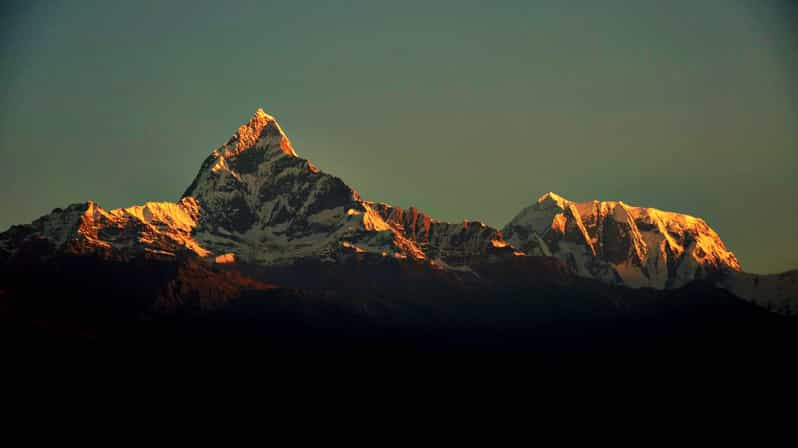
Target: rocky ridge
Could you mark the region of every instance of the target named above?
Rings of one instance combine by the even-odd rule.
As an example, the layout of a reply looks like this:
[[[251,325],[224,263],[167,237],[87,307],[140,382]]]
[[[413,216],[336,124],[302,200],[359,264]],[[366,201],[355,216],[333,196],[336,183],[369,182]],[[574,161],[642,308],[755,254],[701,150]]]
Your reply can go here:
[[[581,276],[599,279],[607,283],[638,287],[668,288],[679,287],[695,279],[704,279],[719,272],[740,271],[741,267],[733,253],[728,250],[716,232],[702,219],[687,215],[650,208],[632,206],[619,201],[602,201],[574,202],[553,193],[547,193],[521,212],[504,227],[503,233],[510,244],[529,254],[553,256],[564,261]]]
[[[720,273],[740,271],[740,264],[718,236],[701,218],[613,201],[574,202],[549,192],[516,216],[502,231],[474,220],[455,223],[441,222],[412,207],[404,209],[380,202],[367,201],[341,179],[318,169],[309,161],[299,156],[276,119],[260,109],[228,139],[205,159],[192,183],[178,202],[149,202],[141,205],[107,211],[92,201],[56,210],[30,224],[13,227],[0,235],[0,256],[10,260],[30,246],[47,249],[36,253],[102,254],[118,258],[143,253],[156,257],[194,256],[214,263],[242,263],[261,266],[286,266],[307,259],[332,263],[357,257],[388,258],[424,263],[433,268],[475,274],[471,266],[529,255],[558,257],[580,276],[633,287],[673,288]]]

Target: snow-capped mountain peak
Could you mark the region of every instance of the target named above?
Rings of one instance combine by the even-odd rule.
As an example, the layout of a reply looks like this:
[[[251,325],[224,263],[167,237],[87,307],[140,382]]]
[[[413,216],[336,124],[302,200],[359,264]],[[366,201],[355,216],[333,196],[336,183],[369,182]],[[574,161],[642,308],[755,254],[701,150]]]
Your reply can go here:
[[[217,150],[219,155],[229,159],[237,156],[248,149],[258,146],[276,150],[278,149],[286,155],[296,157],[298,157],[292,146],[288,138],[274,117],[266,113],[262,108],[258,108],[254,114],[247,123],[241,125],[225,144]]]
[[[358,193],[341,179],[319,169],[298,154],[276,119],[259,108],[227,141],[209,154],[189,187],[178,202],[150,202],[140,205],[106,211],[93,201],[56,210],[28,225],[15,226],[0,235],[0,259],[12,257],[29,244],[72,253],[102,253],[120,257],[141,253],[167,257],[185,254],[218,263],[242,263],[263,266],[291,264],[306,258],[333,263],[353,256],[413,260],[441,269],[472,272],[471,266],[493,260],[530,255],[554,256],[564,261],[579,275],[630,286],[675,287],[722,270],[739,271],[740,265],[718,236],[703,220],[686,215],[612,201],[574,202],[549,191],[516,216],[501,232],[475,220],[455,223],[440,222],[412,207],[404,209],[388,204],[363,200]]]
[[[553,206],[557,206],[561,208],[564,207],[564,204],[567,200],[561,196],[553,192],[548,192],[541,196],[537,199],[536,203],[542,206],[550,205]]]
[[[320,170],[297,154],[283,130],[274,117],[259,109],[229,139],[206,158],[194,180],[177,203],[153,202],[109,211],[92,202],[59,209],[27,226],[18,226],[0,236],[0,254],[12,255],[28,241],[40,241],[55,248],[73,253],[101,253],[124,257],[132,253],[146,253],[158,256],[173,256],[183,253],[219,263],[240,262],[257,265],[283,265],[307,258],[330,262],[353,256],[373,256],[417,260],[437,268],[467,270],[469,261],[499,256],[520,255],[504,241],[499,231],[477,222],[450,224],[435,220],[411,207],[408,211],[390,205],[362,200],[356,191],[339,178]]]
[[[479,244],[468,246],[468,237],[444,227],[444,223],[436,223],[435,244],[428,244],[429,235],[408,234],[402,220],[396,218],[398,208],[363,201],[355,190],[336,177],[320,170],[293,150],[287,137],[273,117],[259,110],[228,142],[210,155],[184,196],[195,198],[204,211],[195,234],[198,240],[215,252],[236,253],[239,259],[259,264],[279,264],[305,257],[314,257],[331,260],[343,252],[365,253],[415,259],[427,259],[429,254],[437,254],[451,262],[450,252],[467,257],[477,253]],[[494,229],[495,239],[501,239],[500,233]],[[452,244],[470,248],[461,251]]]
[[[696,278],[703,278],[717,271],[740,271],[740,265],[733,253],[728,250],[716,232],[701,219],[689,215],[649,208],[631,206],[620,201],[601,201],[573,202],[550,192],[539,198],[533,205],[523,210],[502,230],[509,243],[530,254],[551,255],[563,260],[581,275],[630,286],[647,286],[659,288],[680,286]]]

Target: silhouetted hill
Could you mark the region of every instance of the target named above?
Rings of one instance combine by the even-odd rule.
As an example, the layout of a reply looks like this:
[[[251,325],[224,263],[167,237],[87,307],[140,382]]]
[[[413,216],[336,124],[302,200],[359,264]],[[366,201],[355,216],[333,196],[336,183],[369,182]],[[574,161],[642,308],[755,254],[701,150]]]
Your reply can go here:
[[[5,266],[1,278],[0,309],[6,333],[17,339],[43,340],[79,337],[101,342],[160,341],[215,338],[231,339],[265,350],[356,351],[469,351],[558,353],[565,352],[672,352],[755,353],[759,351],[777,351],[797,341],[793,319],[770,313],[707,283],[695,282],[676,290],[632,289],[575,277],[553,259],[541,257],[537,266],[509,266],[485,276],[494,282],[472,285],[452,278],[441,280],[446,271],[434,271],[425,266],[401,260],[387,270],[385,265],[353,260],[322,276],[322,266],[297,265],[297,272],[282,271],[274,274],[284,281],[293,277],[313,286],[305,289],[277,287],[269,282],[256,281],[236,271],[213,268],[189,257],[173,262],[144,257],[126,261],[107,260],[96,256],[59,256],[45,263]],[[348,285],[353,279],[373,278],[373,285]]]

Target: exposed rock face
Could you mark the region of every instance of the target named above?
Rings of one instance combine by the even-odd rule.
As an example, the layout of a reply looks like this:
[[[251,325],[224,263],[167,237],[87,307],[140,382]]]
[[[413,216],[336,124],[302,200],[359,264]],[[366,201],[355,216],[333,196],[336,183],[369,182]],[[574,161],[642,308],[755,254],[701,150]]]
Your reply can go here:
[[[457,224],[438,221],[412,207],[406,210],[388,204],[366,201],[339,178],[322,171],[298,155],[275,118],[260,110],[207,158],[180,201],[152,203],[109,211],[92,202],[60,208],[28,225],[14,226],[0,236],[0,258],[11,259],[21,252],[40,254],[62,252],[79,254],[96,253],[118,258],[144,253],[154,257],[172,257],[186,254],[220,264],[241,263],[265,267],[295,264],[298,260],[336,262],[356,257],[412,259],[438,269],[472,273],[474,265],[485,269],[486,263],[528,255],[553,256],[565,262],[576,274],[610,283],[638,287],[671,288],[718,273],[740,271],[739,263],[713,230],[700,218],[648,208],[633,207],[621,202],[572,202],[550,192],[519,214],[501,231],[472,220]]]
[[[455,224],[438,221],[412,207],[406,210],[383,203],[369,204],[390,227],[398,231],[403,238],[408,240],[430,259],[453,266],[463,266],[468,264],[476,258],[482,259],[486,256],[491,257],[518,256],[524,254],[511,248],[503,238],[501,232],[478,221],[465,221],[461,224]]]
[[[412,209],[407,213],[398,208],[362,200],[356,191],[336,177],[321,171],[308,161],[298,156],[275,119],[259,109],[253,118],[239,129],[228,142],[210,155],[183,198],[196,198],[203,211],[195,236],[200,243],[215,253],[235,253],[238,260],[265,265],[288,263],[299,258],[314,257],[332,261],[352,253],[367,253],[383,256],[435,261],[444,266],[463,266],[470,257],[483,255],[494,239],[501,248],[506,246],[499,232],[480,223],[448,224],[438,222]]]
[[[611,283],[637,287],[671,288],[681,286],[695,279],[702,279],[719,272],[741,270],[740,265],[733,253],[728,250],[716,232],[701,219],[686,215],[649,208],[637,207],[614,201],[595,201],[576,203],[552,193],[547,193],[538,199],[536,203],[522,211],[503,229],[503,233],[510,244],[529,254],[550,255],[565,261],[580,275]]]
[[[149,202],[142,205],[108,211],[93,202],[69,205],[66,209],[57,209],[28,225],[14,226],[0,236],[0,249],[10,256],[30,245],[48,246],[55,251],[75,254],[98,253],[115,256],[145,252],[155,255],[173,256],[179,253],[190,253],[205,257],[209,252],[197,244],[191,234],[196,226],[200,211],[198,204],[193,198],[183,198],[178,203],[162,202]]]
[[[0,236],[0,250],[12,254],[27,240],[45,242],[57,249],[81,253],[108,251],[116,254],[143,251],[164,256],[185,252],[220,263],[243,262],[262,265],[290,264],[299,259],[313,258],[331,262],[356,254],[415,259],[446,269],[467,269],[469,261],[499,256],[513,256],[515,251],[503,240],[500,232],[477,222],[450,224],[436,221],[412,208],[406,212],[393,206],[365,201],[339,178],[323,172],[298,155],[275,119],[259,109],[247,123],[239,127],[235,134],[204,161],[197,176],[177,203],[154,203],[108,211],[91,202],[71,206],[66,210],[57,210],[27,226],[16,226]]]

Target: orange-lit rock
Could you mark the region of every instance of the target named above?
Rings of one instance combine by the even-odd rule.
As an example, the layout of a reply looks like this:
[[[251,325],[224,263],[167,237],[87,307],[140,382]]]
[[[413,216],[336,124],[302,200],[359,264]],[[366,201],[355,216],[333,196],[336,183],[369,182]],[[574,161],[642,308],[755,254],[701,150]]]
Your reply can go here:
[[[231,253],[225,253],[227,254],[220,255],[215,257],[214,261],[218,264],[225,264],[234,263],[235,261],[235,254]]]
[[[698,278],[705,278],[717,272],[741,270],[740,265],[733,253],[727,249],[720,237],[702,219],[687,215],[650,208],[631,206],[619,201],[599,201],[573,202],[553,193],[547,193],[515,217],[502,231],[510,244],[530,254],[552,255],[566,262],[581,275],[595,278],[611,283],[619,283],[634,287],[645,286],[658,288],[677,287]]]

